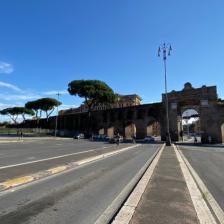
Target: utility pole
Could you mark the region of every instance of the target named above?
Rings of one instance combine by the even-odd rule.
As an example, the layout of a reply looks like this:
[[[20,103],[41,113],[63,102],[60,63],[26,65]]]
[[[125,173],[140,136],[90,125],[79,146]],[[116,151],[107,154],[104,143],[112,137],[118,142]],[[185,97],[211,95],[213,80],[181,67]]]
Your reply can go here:
[[[169,106],[168,102],[167,87],[167,71],[166,64],[167,56],[170,56],[170,53],[172,49],[170,44],[163,43],[163,44],[159,46],[158,51],[158,55],[160,58],[160,54],[162,50],[164,65],[165,81],[165,93],[166,113],[166,124],[167,128],[166,133],[166,145],[169,146],[171,145],[170,131],[169,122]]]

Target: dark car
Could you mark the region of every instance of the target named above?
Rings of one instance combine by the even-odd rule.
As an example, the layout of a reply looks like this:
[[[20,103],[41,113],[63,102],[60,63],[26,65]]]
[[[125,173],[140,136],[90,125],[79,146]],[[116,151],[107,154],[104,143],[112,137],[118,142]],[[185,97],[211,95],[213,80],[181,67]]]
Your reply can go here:
[[[151,136],[146,136],[143,141],[146,143],[153,142],[155,142],[155,138]]]
[[[94,135],[92,136],[92,140],[97,141],[108,141],[109,139],[109,137],[103,134],[97,134],[99,135]]]

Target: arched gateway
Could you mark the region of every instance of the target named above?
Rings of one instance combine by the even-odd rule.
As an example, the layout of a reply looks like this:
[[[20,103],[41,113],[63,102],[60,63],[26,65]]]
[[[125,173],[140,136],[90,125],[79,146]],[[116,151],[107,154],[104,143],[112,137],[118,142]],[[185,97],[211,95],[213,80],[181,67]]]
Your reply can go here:
[[[210,136],[213,142],[223,142],[222,137],[220,121],[224,115],[224,108],[218,101],[216,86],[203,86],[200,88],[193,88],[190,83],[186,83],[182,91],[173,91],[168,94],[169,107],[170,129],[171,136],[174,141],[180,140],[181,136],[181,131],[182,131],[181,127],[182,115],[183,111],[190,109],[196,110],[200,117],[200,134],[202,138],[202,141],[206,142],[208,140],[208,136]],[[166,130],[166,123],[163,123],[163,131]],[[165,104],[165,96],[163,93],[163,104]]]
[[[92,121],[91,125],[87,125],[87,113],[63,114],[58,117],[58,129],[67,134],[68,135],[78,131],[86,132],[103,133],[111,137],[113,136],[115,132],[118,132],[125,137],[128,138],[135,133],[137,138],[143,138],[148,135],[161,135],[161,139],[165,141],[166,131],[165,94],[162,94],[162,102],[158,103],[138,105],[121,108],[114,108],[92,112]],[[203,86],[200,88],[194,88],[190,83],[186,83],[181,91],[172,91],[168,93],[169,120],[170,124],[170,136],[173,141],[177,141],[181,139],[181,133],[183,130],[183,113],[188,109],[196,111],[200,119],[195,125],[198,134],[202,135],[202,140],[206,142],[209,136],[212,138],[212,142],[224,142],[224,101],[219,99],[218,100],[216,86]],[[53,129],[55,128],[55,117],[51,117],[48,122],[45,122],[43,118],[40,123],[44,128]],[[35,121],[28,121],[22,126],[31,127],[36,127]]]

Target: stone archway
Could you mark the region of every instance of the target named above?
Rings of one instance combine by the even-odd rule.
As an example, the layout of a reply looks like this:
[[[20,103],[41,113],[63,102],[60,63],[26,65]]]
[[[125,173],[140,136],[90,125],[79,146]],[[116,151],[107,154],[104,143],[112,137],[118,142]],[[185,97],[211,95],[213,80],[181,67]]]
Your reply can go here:
[[[100,128],[98,131],[98,134],[103,135],[105,134],[105,129],[104,128]]]
[[[201,132],[200,127],[200,116],[199,112],[198,107],[189,107],[186,109],[187,108],[182,109],[181,120],[181,137],[183,141],[191,139],[194,136],[200,136]]]
[[[154,121],[151,121],[147,124],[146,129],[146,135],[149,136],[160,136],[160,123],[156,120],[152,120]]]
[[[111,126],[107,128],[106,131],[106,135],[111,138],[114,137],[114,128],[115,127]]]
[[[222,143],[224,143],[224,122],[221,126],[222,139]]]
[[[132,135],[136,135],[136,125],[133,123],[128,123],[125,127],[125,137],[126,139],[130,139],[134,136]]]

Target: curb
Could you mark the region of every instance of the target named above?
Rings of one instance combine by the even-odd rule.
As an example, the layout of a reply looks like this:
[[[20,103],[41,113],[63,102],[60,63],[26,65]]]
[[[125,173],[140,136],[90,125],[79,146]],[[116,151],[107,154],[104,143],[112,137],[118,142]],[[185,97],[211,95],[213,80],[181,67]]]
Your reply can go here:
[[[187,159],[182,152],[182,150],[181,152],[177,146],[178,150],[178,151],[193,178],[202,195],[203,198],[212,210],[217,219],[220,223],[220,224],[224,224],[224,212],[216,201],[215,199],[210,192],[199,176],[190,164]]]
[[[96,221],[95,224],[101,224],[114,223],[113,220],[117,216],[115,216],[120,209],[123,208],[124,203],[129,197],[132,193],[136,186],[142,178],[144,182],[144,176],[148,168],[149,169],[151,170],[151,165],[156,157],[158,158],[158,153],[160,156],[161,152],[161,149],[163,149],[164,145],[161,147],[156,151],[139,171],[126,186],[120,193],[113,201],[110,205],[102,214]],[[133,208],[128,207],[125,211],[125,213],[131,214],[132,211],[133,213]],[[123,224],[128,224],[129,220],[127,223],[128,216],[125,216],[125,221],[123,220],[118,223]],[[141,196],[140,194],[139,199],[139,201]]]
[[[180,164],[181,169],[189,191],[195,210],[197,214],[198,219],[201,224],[217,224],[217,223],[202,194],[197,184],[184,159],[183,154],[181,156],[181,152],[178,150],[176,145],[173,145],[177,158]]]
[[[41,179],[47,177],[51,175],[57,174],[70,169],[75,168],[79,166],[85,165],[89,163],[94,162],[98,160],[107,158],[121,153],[130,149],[132,149],[140,146],[142,144],[135,144],[137,145],[130,146],[120,149],[116,150],[112,152],[104,153],[100,155],[94,156],[89,158],[74,162],[70,162],[70,163],[66,165],[62,165],[55,167],[53,167],[47,170],[38,172],[33,174],[16,178],[11,179],[0,183],[0,192],[6,190],[10,189],[10,188],[29,183],[33,181]]]

